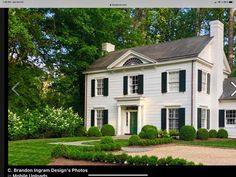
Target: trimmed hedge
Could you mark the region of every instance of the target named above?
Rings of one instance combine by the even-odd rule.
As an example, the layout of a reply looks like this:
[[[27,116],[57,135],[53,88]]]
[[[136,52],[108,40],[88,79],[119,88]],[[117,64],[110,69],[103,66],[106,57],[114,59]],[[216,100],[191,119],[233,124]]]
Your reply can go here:
[[[187,126],[182,126],[180,129],[180,134],[179,132],[180,139],[188,141],[191,141],[195,139],[196,137],[196,132],[195,128],[189,125],[185,125]]]
[[[167,131],[168,130],[159,130],[158,133],[160,138],[165,138],[170,137]]]
[[[175,136],[179,136],[179,131],[175,129],[171,129],[173,130],[169,130],[169,134],[171,137]]]
[[[134,135],[130,137],[129,140],[129,146],[135,146],[133,145],[140,146],[156,145],[159,144],[165,144],[173,142],[173,139],[171,137],[167,138],[163,138],[149,139],[141,139],[138,137],[136,136],[138,135]]]
[[[86,128],[82,126],[83,127],[79,127],[75,132],[75,135],[78,136],[87,136],[87,132]]]
[[[224,129],[219,129],[217,135],[218,138],[228,138],[228,132]]]
[[[108,151],[121,150],[121,145],[118,143],[112,143],[108,144],[100,144],[95,146],[95,151]]]
[[[206,140],[209,138],[209,134],[207,130],[208,129],[203,128],[199,128],[201,129],[198,129],[197,134],[197,139]]]
[[[109,124],[106,124],[102,126],[101,131],[102,135],[105,136],[114,136],[115,134],[115,130],[113,126]]]
[[[97,127],[90,127],[88,131],[88,136],[93,137],[101,137],[102,135],[100,131]]]
[[[149,157],[145,155],[143,156],[135,156],[133,157],[126,154],[125,153],[116,155],[116,154],[102,152],[100,151],[94,152],[88,151],[86,152],[80,151],[77,149],[64,148],[65,145],[59,145],[61,146],[56,146],[53,150],[51,156],[54,158],[62,157],[75,160],[85,160],[101,162],[110,163],[114,163],[122,165],[128,165],[157,166],[180,165],[184,166],[189,165],[195,165],[194,162],[190,162],[183,159],[178,159],[180,158],[173,159],[172,157],[162,158],[158,159],[157,157],[153,156]]]
[[[110,144],[114,143],[114,140],[111,138],[113,137],[107,136],[103,138],[102,138],[100,142],[100,144]]]
[[[152,129],[156,130],[157,132],[157,127],[152,125],[146,125],[142,127],[141,131],[144,131],[145,133],[146,130],[151,128]]]
[[[217,131],[215,129],[211,129],[209,132],[209,138],[217,138]]]

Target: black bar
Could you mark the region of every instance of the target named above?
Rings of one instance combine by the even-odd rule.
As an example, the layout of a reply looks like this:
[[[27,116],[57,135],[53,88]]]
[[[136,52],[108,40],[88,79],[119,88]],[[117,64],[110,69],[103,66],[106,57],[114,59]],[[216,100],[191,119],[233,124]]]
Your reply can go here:
[[[7,174],[5,170],[7,162],[7,156],[8,158],[7,151],[7,141],[5,131],[6,133],[7,127],[7,88],[7,39],[7,16],[8,10],[6,9],[0,9],[0,58],[0,76],[1,80],[0,89],[0,97],[1,101],[0,112],[0,139],[1,146],[0,147],[0,156],[1,160],[0,171],[0,177],[6,176]]]

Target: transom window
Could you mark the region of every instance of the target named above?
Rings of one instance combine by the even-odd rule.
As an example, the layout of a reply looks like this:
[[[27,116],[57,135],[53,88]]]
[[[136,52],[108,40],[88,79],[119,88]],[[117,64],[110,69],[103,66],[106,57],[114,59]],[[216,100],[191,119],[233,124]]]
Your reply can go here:
[[[138,76],[130,76],[129,78],[129,82],[130,92],[131,94],[135,94],[138,93]]]
[[[202,92],[206,93],[207,91],[207,73],[203,71],[202,74]]]
[[[206,128],[207,114],[207,109],[201,109],[201,128]]]
[[[226,124],[229,125],[236,125],[236,110],[226,110]]]
[[[174,72],[169,72],[169,77],[168,81],[169,87],[169,92],[178,92],[179,90],[179,71],[172,71]]]
[[[97,122],[97,126],[98,128],[102,128],[103,122],[103,110],[97,110],[96,113]]]
[[[104,84],[103,83],[103,79],[97,79],[97,86],[96,84],[97,95],[103,95]]]
[[[175,108],[174,109],[172,108],[170,109],[168,109],[169,126],[169,130],[175,129],[179,129],[179,109]]]
[[[123,65],[124,66],[129,66],[141,64],[143,63],[140,59],[136,58],[131,58],[127,60]]]

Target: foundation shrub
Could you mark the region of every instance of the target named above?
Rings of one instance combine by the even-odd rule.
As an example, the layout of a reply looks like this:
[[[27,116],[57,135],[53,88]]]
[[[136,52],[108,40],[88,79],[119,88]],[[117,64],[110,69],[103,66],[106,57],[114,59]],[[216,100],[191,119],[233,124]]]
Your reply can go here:
[[[109,124],[106,124],[102,126],[101,131],[102,135],[105,136],[114,136],[115,134],[115,130],[113,126]]]
[[[94,127],[90,127],[88,131],[88,136],[93,137],[101,137],[102,135],[99,129],[98,128],[93,126]]]
[[[145,139],[154,139],[158,136],[158,132],[156,127],[152,125],[145,125],[141,130],[141,132],[139,134],[140,138]]]
[[[202,128],[201,128],[197,130],[197,139],[206,140],[209,138],[209,134],[207,130],[208,129]]]
[[[217,131],[215,129],[211,129],[209,132],[209,138],[217,138]]]
[[[182,126],[180,130],[180,135],[179,133],[180,139],[188,141],[191,141],[195,139],[196,137],[196,130],[194,129],[195,128],[189,125],[185,125],[187,126]]]
[[[169,130],[169,134],[172,138],[173,137],[179,136],[179,131],[175,129],[171,129],[173,130]]]
[[[217,135],[218,138],[228,138],[228,132],[224,129],[219,129]]]
[[[162,138],[166,138],[170,136],[166,130],[159,130],[158,133],[159,137]]]

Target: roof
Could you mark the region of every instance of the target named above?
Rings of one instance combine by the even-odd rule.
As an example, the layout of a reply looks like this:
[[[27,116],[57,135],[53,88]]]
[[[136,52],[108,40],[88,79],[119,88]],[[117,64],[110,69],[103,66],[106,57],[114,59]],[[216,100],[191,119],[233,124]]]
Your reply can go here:
[[[223,92],[220,98],[220,100],[236,100],[236,77],[230,77],[232,78],[228,78],[224,79],[223,86]]]
[[[207,44],[211,41],[212,37],[208,36],[200,36],[181,39],[167,42],[139,47],[125,49],[108,53],[107,55],[98,59],[89,67],[87,71],[91,71],[105,69],[116,60],[119,58],[128,51],[131,50],[144,55],[159,62],[173,60],[183,58],[197,57]]]

